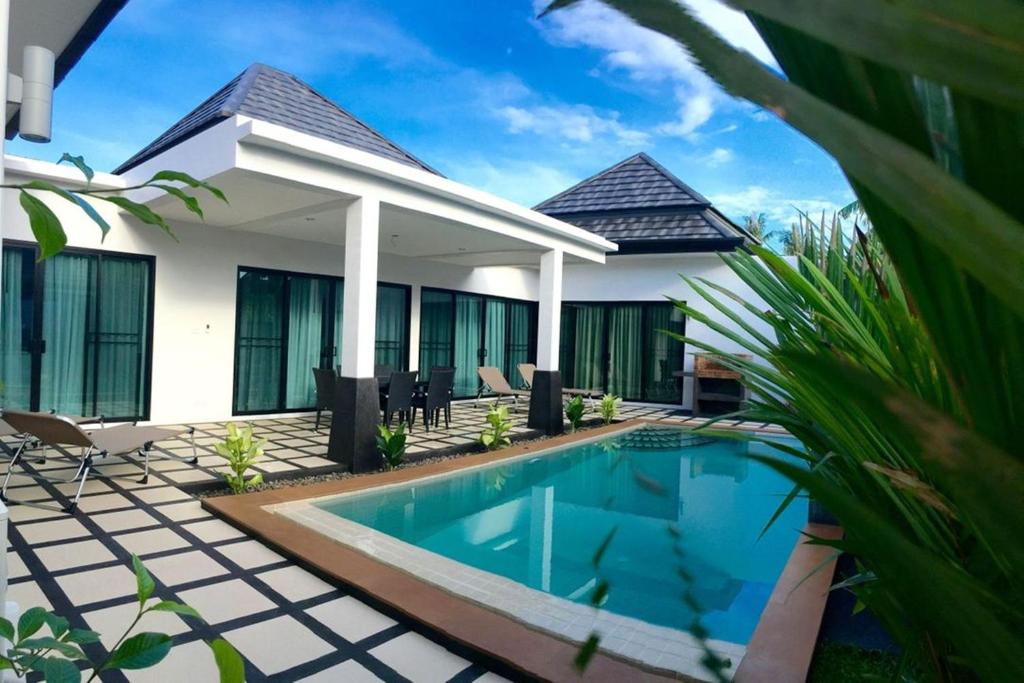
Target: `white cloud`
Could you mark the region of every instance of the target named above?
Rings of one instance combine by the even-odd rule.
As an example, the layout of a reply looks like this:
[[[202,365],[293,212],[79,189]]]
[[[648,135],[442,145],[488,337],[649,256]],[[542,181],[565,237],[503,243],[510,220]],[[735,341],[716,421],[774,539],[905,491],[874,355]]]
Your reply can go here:
[[[534,106],[504,106],[495,110],[495,116],[506,122],[508,131],[512,133],[530,132],[535,134],[563,138],[572,142],[588,143],[600,138],[608,136],[625,145],[634,147],[646,145],[650,139],[647,133],[624,126],[619,120],[617,111],[603,116],[587,105],[572,105],[560,104],[553,106],[546,105]]]
[[[705,164],[711,167],[717,167],[731,162],[735,157],[734,152],[729,149],[720,147],[714,149],[709,153],[703,156],[700,160]]]
[[[831,199],[822,196],[806,197],[794,197],[760,185],[752,185],[738,191],[714,194],[709,196],[710,201],[722,212],[735,219],[751,213],[764,213],[769,221],[787,227],[797,220],[800,211],[814,217],[820,216],[823,210],[828,216],[841,208],[851,200],[843,198]]]
[[[620,13],[594,0],[584,0],[572,7],[554,12],[538,23],[542,34],[553,44],[590,47],[605,52],[602,63],[608,72],[625,74],[632,82],[653,85],[671,84],[678,104],[678,117],[655,128],[660,134],[694,139],[699,130],[729,98],[695,64],[690,56],[678,43],[663,35],[639,26]],[[766,46],[745,16],[715,0],[685,0],[696,15],[733,44],[748,51],[763,62],[775,67],[775,62]],[[547,0],[535,0],[534,8],[540,12],[549,4]]]

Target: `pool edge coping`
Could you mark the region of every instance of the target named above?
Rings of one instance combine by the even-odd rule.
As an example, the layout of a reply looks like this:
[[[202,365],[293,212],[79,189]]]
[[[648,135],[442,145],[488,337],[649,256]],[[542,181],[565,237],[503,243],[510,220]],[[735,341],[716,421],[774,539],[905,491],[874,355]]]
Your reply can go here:
[[[546,680],[581,680],[572,664],[579,645],[457,596],[435,584],[372,557],[266,508],[412,481],[526,456],[651,424],[677,424],[677,420],[637,418],[491,452],[477,454],[386,472],[249,494],[203,499],[202,507],[281,552],[297,562],[358,591],[448,639],[500,663],[517,672]],[[772,593],[733,679],[740,682],[762,680],[760,672],[771,671],[776,680],[803,681],[808,671],[822,617],[832,572],[827,566],[801,585],[799,581],[821,562],[820,547],[797,543]],[[697,680],[684,675],[641,667],[600,651],[592,660],[583,679],[597,681],[640,680],[644,681]],[[808,524],[803,531],[826,536],[833,527]],[[795,644],[790,637],[772,637],[772,633],[800,633]],[[732,429],[745,429],[742,425],[720,425]]]

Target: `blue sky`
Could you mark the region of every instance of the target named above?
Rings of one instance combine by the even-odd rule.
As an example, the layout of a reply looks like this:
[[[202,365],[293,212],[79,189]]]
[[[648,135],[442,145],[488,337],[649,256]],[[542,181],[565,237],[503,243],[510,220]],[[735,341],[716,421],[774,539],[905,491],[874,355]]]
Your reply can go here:
[[[404,0],[375,3],[352,0],[206,0],[194,4],[166,0],[131,0],[55,93],[54,141],[45,147],[19,141],[8,144],[8,153],[55,160],[64,151],[85,155],[94,168],[108,171],[142,147],[252,62],[263,62],[293,73],[449,177],[530,206],[637,151],[647,152],[735,218],[751,211],[765,211],[776,224],[788,223],[796,207],[815,213],[847,203],[853,196],[835,164],[817,147],[764,112],[728,97],[693,66],[683,51],[667,39],[630,24],[625,18],[591,1],[537,20],[541,0],[452,0],[441,4]],[[744,18],[710,0],[687,0],[700,15],[731,41],[770,63],[771,57]]]

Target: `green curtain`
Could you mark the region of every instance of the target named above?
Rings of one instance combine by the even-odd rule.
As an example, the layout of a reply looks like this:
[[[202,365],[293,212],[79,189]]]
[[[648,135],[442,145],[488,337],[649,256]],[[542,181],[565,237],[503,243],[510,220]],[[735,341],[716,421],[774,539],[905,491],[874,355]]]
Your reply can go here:
[[[293,409],[310,408],[316,405],[315,385],[312,368],[321,366],[322,351],[324,344],[324,317],[330,285],[329,281],[317,278],[295,276],[289,279],[289,300],[287,368],[285,391],[285,408]]]
[[[238,288],[238,320],[236,383],[236,412],[279,410],[281,404],[280,387],[281,356],[283,345],[283,310],[284,278],[281,274],[241,271]]]
[[[506,365],[506,344],[507,336],[506,303],[500,300],[486,299],[485,335],[484,333],[485,365],[494,366],[501,370],[512,385],[517,383],[515,376],[509,376]]]
[[[648,304],[644,332],[644,373],[645,387],[643,399],[655,402],[679,402],[680,396],[677,381],[672,373],[682,370],[683,354],[683,344],[660,330],[667,330],[680,334],[684,332],[685,315],[671,303]]]
[[[344,285],[343,281],[334,281],[335,293],[334,324],[334,336],[333,345],[335,349],[335,354],[334,365],[337,370],[340,366],[341,360],[342,338],[342,329],[344,305]]]
[[[5,246],[3,250],[2,271],[2,284],[0,288],[0,385],[0,406],[15,409],[29,409],[31,382],[31,356],[25,349],[24,342],[32,338],[32,298],[33,252],[29,249]]]
[[[431,367],[446,367],[452,365],[452,327],[454,311],[453,295],[448,292],[421,290],[420,319],[419,375],[422,380],[429,380]]]
[[[643,348],[642,307],[638,305],[616,305],[608,309],[608,355],[609,359],[607,389],[609,393],[628,399],[639,399],[641,395],[641,381]]]
[[[603,336],[605,316],[605,310],[602,306],[586,305],[576,306],[575,355],[573,365],[573,381],[575,388],[586,389],[603,389],[605,382],[605,366]]]
[[[148,323],[149,263],[141,260],[104,256],[98,260],[98,295],[94,300],[89,322],[89,344],[86,358],[87,368],[85,393],[88,398],[83,410],[88,414],[98,414],[111,417],[131,417],[143,414],[145,391],[145,366]]]
[[[479,386],[478,374],[482,319],[481,314],[481,297],[456,294],[455,301],[456,324],[455,329],[455,372],[454,395],[460,397],[476,396]]]
[[[39,409],[44,410],[55,410],[60,413],[82,415],[86,413],[85,379],[86,361],[86,338],[89,327],[89,314],[96,302],[89,302],[95,290],[95,257],[64,253],[47,259],[44,270],[43,301],[43,337],[46,341],[46,351],[43,355],[39,381]]]
[[[515,387],[524,381],[518,370],[518,364],[530,362],[531,330],[532,319],[529,305],[521,302],[508,302],[508,355],[506,359],[506,377]]]
[[[377,286],[376,337],[375,363],[379,365],[387,365],[396,370],[404,370],[408,365],[405,351],[408,326],[407,313],[407,300],[408,292],[407,288],[382,285]]]

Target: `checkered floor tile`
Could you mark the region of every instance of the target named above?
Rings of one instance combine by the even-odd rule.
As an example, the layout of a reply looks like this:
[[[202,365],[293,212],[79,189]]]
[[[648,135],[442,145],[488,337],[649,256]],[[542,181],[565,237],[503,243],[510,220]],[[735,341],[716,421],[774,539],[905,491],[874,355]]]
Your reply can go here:
[[[71,515],[44,506],[67,502],[75,487],[15,478],[9,492],[9,598],[24,607],[41,605],[69,618],[73,626],[103,632],[104,643],[88,646],[93,656],[101,655],[134,616],[134,580],[130,567],[131,552],[140,555],[156,580],[158,597],[183,601],[198,609],[206,623],[169,614],[149,615],[141,628],[172,633],[177,647],[156,669],[133,672],[105,672],[102,681],[215,681],[212,657],[201,641],[223,636],[233,643],[245,659],[249,681],[504,681],[466,652],[453,652],[394,613],[378,609],[317,576],[202,510],[198,501],[180,487],[198,479],[184,475],[199,472],[207,480],[219,477],[212,445],[224,431],[220,424],[195,425],[199,467],[161,460],[146,484],[140,483],[141,467],[123,462],[104,468],[120,478],[89,481],[77,510]],[[333,463],[324,459],[327,431],[314,432],[312,417],[252,420],[258,435],[268,438],[266,472],[285,465],[307,472]],[[414,432],[411,442],[418,449],[450,448],[476,438],[482,426],[485,407],[457,403],[449,428]],[[663,418],[672,413],[663,407],[626,406],[622,417]],[[44,463],[29,461],[28,466],[59,475],[66,464],[52,457]],[[184,441],[161,444],[168,453],[190,456],[191,448]],[[513,415],[518,433],[525,431],[525,411]],[[0,445],[9,457],[11,443]]]

